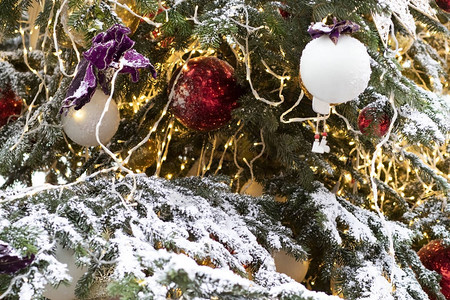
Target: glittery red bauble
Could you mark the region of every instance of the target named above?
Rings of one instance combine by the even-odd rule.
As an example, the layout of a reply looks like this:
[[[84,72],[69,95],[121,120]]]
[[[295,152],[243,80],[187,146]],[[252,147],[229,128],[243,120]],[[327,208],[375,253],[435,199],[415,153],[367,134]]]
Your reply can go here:
[[[3,90],[3,92],[0,88],[0,127],[4,125],[9,121],[13,120],[16,116],[20,115],[22,108],[22,101],[17,97],[13,91],[9,89]]]
[[[163,37],[162,34],[160,26],[159,28],[156,28],[151,32],[145,35],[144,36],[145,39],[152,40],[159,40],[157,45],[163,48],[167,48],[171,46],[174,40],[174,37]],[[163,12],[168,9],[168,7],[164,5],[162,6],[165,8],[160,8],[154,13],[149,13],[147,17],[153,20],[155,17]],[[145,22],[142,18],[141,23]]]
[[[279,11],[280,15],[285,19],[289,18],[291,15],[290,13],[280,8]]]
[[[286,11],[281,8],[279,8],[279,12],[281,16],[285,19],[290,18],[291,14],[290,13]],[[285,2],[282,2],[283,6],[285,5]]]
[[[436,4],[443,10],[449,13],[450,13],[450,0],[436,0]]]
[[[237,100],[241,93],[234,76],[234,69],[226,62],[215,57],[198,57],[188,61],[186,66],[176,72],[173,76],[172,81],[181,73],[173,89],[173,94],[170,98],[171,104],[171,111],[182,124],[191,129],[199,131],[208,131],[217,129],[226,124],[231,118],[231,110],[237,106]],[[173,82],[168,86],[172,87]]]
[[[428,269],[433,270],[440,274],[442,277],[440,284],[442,294],[447,298],[445,299],[450,300],[450,246],[444,247],[440,240],[434,240],[427,244],[426,246],[422,247],[418,253],[423,265]]]
[[[381,109],[381,110],[376,107],[365,107],[360,113],[358,119],[358,126],[360,131],[364,134],[369,136],[374,135],[380,137],[384,136],[387,132],[391,123],[391,119],[389,115],[385,110]]]

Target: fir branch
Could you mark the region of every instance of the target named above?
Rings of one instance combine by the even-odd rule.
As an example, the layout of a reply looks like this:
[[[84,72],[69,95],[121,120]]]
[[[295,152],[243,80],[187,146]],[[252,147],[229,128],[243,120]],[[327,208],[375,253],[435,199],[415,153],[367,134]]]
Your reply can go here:
[[[38,15],[36,19],[35,24],[42,28],[45,28],[48,24],[49,19],[52,12],[53,4],[54,1],[50,0],[45,0],[44,6],[42,10]],[[59,7],[59,1],[55,2],[55,12]]]
[[[22,16],[22,12],[27,10],[32,4],[32,0],[2,0],[0,3],[0,9],[1,13],[0,22],[0,32],[4,33],[7,36],[12,36],[17,33]]]
[[[419,10],[413,6],[409,4],[409,9],[415,20],[421,22],[427,26],[427,30],[428,30],[432,33],[440,33],[448,37],[449,37],[450,33],[450,32],[439,20],[424,13]]]
[[[416,154],[409,152],[405,150],[402,150],[401,153],[403,156],[410,160],[413,165],[423,171],[427,174],[432,178],[434,179],[437,184],[447,196],[447,200],[448,199],[450,198],[450,185],[445,178],[437,174],[435,170],[434,170],[429,166],[424,163]]]
[[[136,0],[136,1],[138,12],[139,13],[143,15],[152,14],[150,13],[156,14],[156,13],[158,10],[159,1],[155,0]]]

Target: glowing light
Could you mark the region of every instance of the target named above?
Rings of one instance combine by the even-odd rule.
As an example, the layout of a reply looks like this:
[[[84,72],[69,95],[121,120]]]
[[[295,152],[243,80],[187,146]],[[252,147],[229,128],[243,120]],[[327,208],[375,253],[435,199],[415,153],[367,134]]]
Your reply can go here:
[[[75,112],[73,116],[74,116],[74,119],[78,121],[82,121],[85,117],[85,112],[81,110],[79,110]]]
[[[351,174],[348,173],[344,175],[344,177],[347,182],[349,182],[353,179],[352,178]]]

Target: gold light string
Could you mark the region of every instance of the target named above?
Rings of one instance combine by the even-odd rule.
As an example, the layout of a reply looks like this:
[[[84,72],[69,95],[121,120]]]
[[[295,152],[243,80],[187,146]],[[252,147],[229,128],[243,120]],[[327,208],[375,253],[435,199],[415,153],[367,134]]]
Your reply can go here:
[[[224,158],[227,151],[230,146],[232,145],[233,137],[230,137],[227,141],[225,145],[224,144],[224,149],[221,156],[218,166],[214,174],[214,175],[218,175],[217,174],[222,167]]]
[[[77,47],[75,42],[72,36],[73,35],[69,33],[67,34],[71,40],[72,46],[76,54],[77,60],[77,64],[73,73],[68,75],[65,71],[64,63],[62,59],[61,60],[61,55],[62,51],[59,48],[59,44],[58,44],[56,31],[59,17],[63,9],[67,9],[66,5],[68,0],[64,0],[60,7],[57,11],[55,16],[55,20],[53,28],[53,36],[55,51],[59,64],[61,72],[64,76],[69,77],[73,77],[76,75],[78,68],[79,63],[81,59],[80,58],[80,54]],[[53,0],[53,8],[55,4],[55,0]]]
[[[147,108],[143,115],[143,116],[139,124],[139,128],[141,127],[144,122],[149,111],[154,107],[154,103],[151,103]],[[152,99],[156,97],[157,94],[152,94],[154,95],[147,95],[147,101],[151,101]],[[151,89],[152,92],[155,89]]]
[[[27,11],[28,15],[28,27],[30,31],[29,34],[30,51],[37,48],[37,44],[39,37],[39,26],[35,26],[34,24],[38,15],[41,10],[42,5],[41,5],[40,1],[36,0],[33,0]]]
[[[36,272],[39,270],[35,267],[30,267],[30,269],[26,274],[15,276],[12,278],[10,283],[8,287],[5,292],[1,295],[0,294],[0,299],[2,299],[6,297],[12,290],[12,289],[15,285],[17,281],[22,281],[20,280],[27,281],[32,271]]]
[[[274,102],[266,99],[260,96],[254,87],[251,77],[251,63],[249,47],[249,39],[250,35],[259,30],[265,28],[264,26],[255,27],[249,26],[249,19],[248,12],[247,8],[243,5],[239,5],[234,8],[238,9],[241,8],[244,10],[245,18],[245,25],[233,19],[229,19],[238,25],[245,28],[247,30],[247,34],[244,40],[245,46],[241,44],[235,36],[233,36],[234,43],[238,45],[244,57],[244,62],[246,69],[246,79],[248,82],[253,95],[256,99],[272,106],[277,106],[283,103],[285,97],[280,97],[281,100],[278,102]],[[279,76],[277,75],[268,68],[264,61],[263,63],[266,67],[266,70],[272,75],[278,78],[282,78],[281,81],[282,86],[284,82],[289,77]]]
[[[234,146],[234,150],[233,159],[235,164],[238,169],[237,173],[235,174],[234,179],[237,180],[236,191],[239,191],[240,183],[240,175],[244,170],[244,168],[240,166],[237,160],[237,152],[238,148],[237,145],[240,138],[242,138],[242,135],[240,135],[237,139],[235,134],[233,137]]]
[[[193,21],[195,25],[200,25],[203,23],[199,21],[197,17],[198,13],[198,5],[196,5],[194,9],[194,16],[193,16],[189,18],[186,19],[189,20]]]
[[[259,154],[254,157],[249,163],[245,157],[244,156],[243,160],[249,168],[251,176],[251,180],[249,183],[249,184],[244,185],[243,190],[241,193],[245,193],[245,192],[248,188],[254,181],[253,163],[262,156],[265,150],[266,146],[265,141],[264,143],[263,129],[260,129],[260,135],[261,141],[260,143],[256,143],[256,145],[262,145],[262,148]]]
[[[395,252],[392,233],[383,213],[382,213],[378,204],[378,188],[375,180],[376,174],[376,170],[375,165],[377,158],[381,152],[383,145],[388,141],[398,114],[394,101],[394,95],[392,92],[389,101],[392,107],[394,112],[390,126],[386,135],[376,146],[371,162],[370,174],[370,178],[373,200],[373,205],[387,233],[388,240],[389,244],[389,254],[391,258],[391,268],[389,276],[390,278],[389,282],[393,285],[393,275],[395,264]]]
[[[202,169],[203,163],[205,152],[206,144],[205,146],[205,141],[203,141],[202,148],[201,147],[200,158],[199,156],[197,167],[196,176],[199,176]]]
[[[361,132],[361,131],[353,129],[353,128],[350,124],[347,118],[346,118],[342,115],[338,113],[334,106],[331,107],[332,112],[344,121],[346,125],[348,130],[349,130],[357,135],[363,134]]]
[[[202,178],[205,174],[210,168],[213,160],[214,154],[216,147],[217,139],[217,135],[215,135],[213,141],[212,147],[210,153],[210,157],[207,165],[204,165],[202,168]]]
[[[171,100],[174,96],[175,90],[174,92],[174,87],[178,81],[180,76],[181,76],[182,72],[179,72],[175,78],[173,85],[168,98],[169,99],[166,104],[158,120],[154,123],[146,137],[140,141],[137,145],[128,151],[128,156],[124,159],[124,163],[127,163],[129,160],[134,151],[135,151],[140,147],[146,143],[147,143],[151,136],[157,129],[161,121],[167,113],[169,107],[171,103]],[[184,61],[183,67],[185,67],[190,59],[195,50],[191,50],[189,55],[185,62]],[[174,56],[176,56],[175,53]],[[195,44],[191,45],[192,46]]]
[[[267,72],[276,78],[280,80],[280,88],[278,89],[278,93],[280,100],[278,105],[283,103],[285,99],[283,93],[282,94],[285,84],[285,80],[290,80],[290,76],[285,76],[284,77],[285,73],[284,71],[282,76],[278,75],[271,70],[271,69],[262,58],[261,61],[266,68],[266,72]]]
[[[110,2],[124,9],[134,16],[139,18],[149,24],[158,28],[163,24],[159,23],[153,21],[147,17],[146,16],[142,16],[133,11],[132,9],[127,6],[129,5],[119,3],[118,1],[112,0],[107,0]],[[162,7],[161,3],[159,3],[160,5],[160,7]]]
[[[134,175],[136,174],[132,171],[124,166],[123,160],[119,160],[114,153],[113,153],[104,145],[100,139],[100,135],[99,134],[101,125],[105,115],[107,112],[111,103],[115,88],[115,82],[119,73],[123,67],[123,63],[122,58],[119,62],[119,67],[114,73],[112,77],[111,84],[111,90],[107,100],[105,104],[101,115],[99,120],[96,125],[95,129],[95,133],[96,141],[105,152],[113,159],[116,164],[118,168],[132,176],[133,180],[133,187],[129,195],[127,200],[131,200],[132,197],[137,187],[136,179]],[[124,205],[128,205],[125,202]]]
[[[200,172],[200,165],[201,167],[201,177],[204,177],[207,171],[209,171],[211,167],[213,161],[214,155],[216,149],[217,141],[217,135],[214,135],[214,137],[211,149],[209,156],[209,159],[207,164],[204,163],[205,160],[204,159],[206,156],[206,151],[208,148],[208,146],[206,146],[205,151],[204,153],[201,153],[201,157],[199,165],[199,171],[197,172],[197,176],[199,176]],[[203,147],[202,150],[203,152]],[[226,151],[225,149],[224,152]]]
[[[291,118],[287,120],[283,118],[302,102],[301,101],[304,96],[304,94],[303,89],[300,94],[298,99],[294,105],[283,113],[280,117],[280,121],[285,124],[290,123],[297,122],[312,121],[316,121],[325,120],[329,118],[330,114],[322,116],[302,118]]]
[[[10,151],[14,150],[20,143],[23,139],[25,135],[28,131],[30,122],[34,120],[37,116],[32,116],[33,108],[34,104],[42,90],[45,86],[45,92],[46,100],[49,101],[48,89],[45,82],[45,79],[38,71],[31,67],[28,61],[28,51],[26,47],[25,38],[25,32],[20,23],[19,28],[19,32],[21,36],[23,47],[23,53],[24,61],[29,70],[38,77],[41,82],[39,85],[38,90],[35,95],[32,101],[28,107],[25,119],[25,124],[23,128],[22,132],[19,138],[15,144],[10,148]],[[49,20],[46,27],[45,31],[44,40],[42,44],[42,53],[45,49],[45,43],[48,33],[48,29],[52,21],[52,16],[53,8]],[[43,71],[45,77],[47,68],[47,63],[44,57],[44,62]],[[30,46],[30,51],[34,50]],[[53,5],[54,8],[54,2]]]
[[[159,177],[162,165],[162,164],[166,159],[170,143],[174,128],[174,119],[172,118],[169,123],[165,131],[165,136],[162,142],[158,152],[157,165],[156,170],[154,175],[158,177]]]
[[[237,184],[236,191],[239,191],[240,183],[240,175],[244,170],[244,168],[240,166],[237,159],[238,143],[238,142],[244,135],[243,133],[239,134],[239,133],[242,129],[244,126],[244,122],[241,121],[243,120],[239,120],[237,124],[239,127],[236,131],[234,135],[230,138],[228,145],[228,147],[231,147],[234,143],[233,155],[233,159],[234,163],[238,170],[234,177],[230,182],[230,186],[232,186],[234,181],[237,180]],[[226,146],[224,152],[226,152],[227,148]],[[219,169],[219,167],[216,171],[216,174]]]
[[[9,192],[0,190],[0,203],[4,203],[15,200],[25,197],[34,195],[40,192],[48,191],[52,190],[61,189],[61,193],[64,188],[67,188],[76,185],[79,183],[95,177],[100,174],[104,173],[108,173],[117,169],[117,167],[112,167],[100,170],[93,173],[89,175],[84,174],[78,177],[76,181],[70,183],[59,185],[54,185],[46,183],[41,185],[24,188],[19,191]]]

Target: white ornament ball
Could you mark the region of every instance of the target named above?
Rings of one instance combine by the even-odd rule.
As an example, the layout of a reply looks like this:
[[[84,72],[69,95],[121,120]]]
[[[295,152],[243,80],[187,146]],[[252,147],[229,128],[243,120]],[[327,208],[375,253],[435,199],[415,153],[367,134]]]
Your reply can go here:
[[[334,44],[329,37],[324,35],[308,43],[302,53],[300,64],[300,71],[302,80],[305,87],[313,96],[313,110],[318,113],[323,114],[328,114],[330,109],[329,103],[343,103],[351,100],[355,98],[364,91],[368,84],[371,75],[370,60],[366,47],[359,40],[347,35],[341,35],[336,45]]]
[[[301,261],[297,261],[294,257],[283,250],[273,252],[273,257],[275,262],[276,270],[277,272],[286,274],[293,279],[298,282],[302,282],[305,278],[309,267],[309,260]]]
[[[263,186],[259,183],[250,179],[249,179],[242,187],[240,191],[241,194],[244,194],[249,195],[255,197],[259,197],[263,195]]]
[[[241,187],[240,194],[244,194],[249,195],[255,197],[259,197],[263,195],[264,191],[264,187],[259,183],[253,180],[253,181],[250,179]],[[284,203],[287,202],[287,198],[283,196],[281,196],[275,195],[274,200],[278,202]]]
[[[79,110],[75,110],[72,106],[67,113],[62,113],[62,125],[65,132],[70,139],[82,146],[98,146],[99,144],[96,138],[96,127],[98,122],[99,122],[109,96],[104,94],[99,88],[94,94],[90,102],[86,104]],[[108,109],[103,118],[99,130],[99,137],[101,142],[105,144],[111,140],[118,128],[120,120],[119,110],[115,102],[112,100],[109,105]]]
[[[85,267],[77,267],[75,263],[74,251],[72,250],[65,249],[59,244],[56,250],[56,259],[60,262],[67,265],[68,273],[72,278],[69,285],[60,284],[57,289],[48,284],[43,295],[51,300],[73,300],[77,299],[75,295],[75,288],[78,281],[84,274],[88,269]]]

